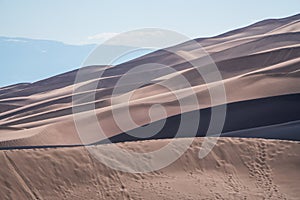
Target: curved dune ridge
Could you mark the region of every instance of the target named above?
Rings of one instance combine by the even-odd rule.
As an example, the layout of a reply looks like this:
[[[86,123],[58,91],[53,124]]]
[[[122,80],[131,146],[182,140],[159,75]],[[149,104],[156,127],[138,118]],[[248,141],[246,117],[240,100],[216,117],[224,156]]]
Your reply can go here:
[[[275,140],[253,139],[221,138],[210,154],[202,160],[197,157],[203,138],[196,138],[191,146],[178,160],[167,167],[154,172],[134,174],[114,170],[102,164],[92,157],[84,147],[67,148],[48,148],[40,150],[28,149],[9,151],[5,150],[0,152],[1,169],[0,196],[4,199],[121,199],[221,199],[299,199],[299,164],[300,146],[299,142]],[[120,143],[119,147],[138,152],[147,152],[155,150],[159,146],[166,145],[170,140],[151,140]],[[144,163],[145,167],[149,167],[152,163],[148,161],[149,157],[145,157]],[[96,148],[100,150],[105,146],[109,148],[110,144],[90,148]],[[178,149],[185,138],[179,138]]]
[[[82,69],[87,81],[74,84],[77,72],[76,70],[30,84],[21,84],[0,88],[0,137],[1,147],[36,146],[78,145],[82,144],[75,129],[74,120],[72,114],[72,96],[81,99],[87,99],[85,103],[96,107],[95,112],[107,137],[120,138],[115,141],[127,141],[136,139],[125,136],[124,130],[119,128],[114,119],[112,109],[121,114],[125,112],[124,108],[129,105],[132,119],[140,126],[158,122],[163,119],[159,116],[155,118],[149,119],[149,109],[152,105],[159,104],[164,107],[167,115],[167,121],[166,130],[179,123],[176,117],[189,112],[200,112],[202,121],[196,135],[201,136],[206,135],[206,128],[210,118],[210,108],[216,106],[211,101],[208,88],[218,84],[224,84],[227,101],[221,103],[228,103],[228,110],[223,135],[240,136],[239,131],[256,128],[264,128],[299,120],[298,95],[300,91],[299,67],[300,63],[300,14],[288,18],[273,20],[267,20],[211,38],[195,39],[209,54],[214,61],[222,76],[223,81],[206,83],[195,67],[191,66],[190,62],[202,69],[209,71],[211,65],[206,62],[207,58],[202,51],[190,41],[170,48],[176,55],[162,49],[122,64],[106,68],[106,66],[92,66]],[[286,126],[280,126],[285,128],[287,132],[279,134],[271,128],[269,134],[249,134],[248,137],[259,137],[281,139],[300,140],[298,134],[293,134],[297,128],[290,129]],[[127,72],[138,65],[153,63],[150,68],[141,72],[129,74],[130,81],[128,86],[117,86],[121,92],[112,95],[118,80]],[[80,93],[73,93],[74,88],[89,88],[92,84],[99,82],[95,95],[95,100],[88,100],[94,91],[84,90]],[[178,100],[190,101],[195,93],[200,105],[188,105],[183,108],[179,106]],[[149,83],[137,89],[129,89],[134,86],[150,75],[151,79]],[[167,133],[163,130],[154,138],[166,138],[174,136],[176,130]],[[85,116],[90,111],[83,105],[75,105]],[[100,142],[106,138],[100,136],[88,142],[89,144]],[[132,95],[128,105],[122,105],[128,95]],[[188,84],[176,80],[183,76],[188,80]],[[182,59],[179,55],[188,55],[189,61]],[[97,72],[105,70],[101,78],[97,76]],[[171,72],[166,69],[171,68],[177,72]],[[166,89],[166,85],[173,89]],[[242,136],[246,136],[243,131]]]

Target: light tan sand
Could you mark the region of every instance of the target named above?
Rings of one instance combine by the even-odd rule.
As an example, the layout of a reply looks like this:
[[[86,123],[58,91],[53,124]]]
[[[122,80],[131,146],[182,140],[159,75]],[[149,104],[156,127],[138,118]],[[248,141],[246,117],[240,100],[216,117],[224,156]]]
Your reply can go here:
[[[136,174],[125,173],[113,170],[100,163],[88,154],[87,150],[82,147],[49,149],[1,151],[0,156],[1,165],[0,174],[0,193],[1,199],[104,199],[207,199],[298,199],[300,194],[299,187],[300,174],[299,169],[300,143],[288,141],[255,139],[239,139],[221,138],[210,154],[202,160],[198,159],[198,154],[202,139],[198,137],[185,154],[173,164],[161,170],[152,173]],[[170,140],[154,140],[150,141],[124,143],[118,145],[134,151],[152,151],[157,146],[165,145]],[[92,148],[102,148],[98,146]]]

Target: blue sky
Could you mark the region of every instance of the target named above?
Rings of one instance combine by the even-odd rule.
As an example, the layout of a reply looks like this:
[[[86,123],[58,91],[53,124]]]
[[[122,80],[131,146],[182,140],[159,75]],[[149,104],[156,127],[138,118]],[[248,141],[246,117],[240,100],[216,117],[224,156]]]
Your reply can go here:
[[[300,0],[272,1],[268,0],[250,1],[218,1],[212,0],[208,1],[192,0],[153,0],[149,1],[135,0],[120,1],[112,0],[88,0],[84,1],[74,0],[46,0],[42,1],[34,0],[0,0],[0,36],[19,37],[56,40],[71,44],[93,43],[100,42],[114,34],[135,29],[153,27],[173,30],[193,38],[199,37],[212,36],[268,18],[280,18],[296,14],[300,12]]]
[[[82,44],[90,44],[101,43],[110,37],[123,32],[145,28],[159,28],[172,30],[191,38],[207,37],[216,35],[269,18],[282,18],[300,13],[300,0],[273,1],[269,0],[249,1],[221,1],[211,0],[207,1],[193,0],[129,0],[125,1],[107,0],[14,0],[0,0],[0,60],[1,73],[0,86],[23,82],[32,82],[74,69],[79,67],[94,46],[82,46]],[[9,39],[1,36],[53,40],[60,41],[68,45],[49,41]]]

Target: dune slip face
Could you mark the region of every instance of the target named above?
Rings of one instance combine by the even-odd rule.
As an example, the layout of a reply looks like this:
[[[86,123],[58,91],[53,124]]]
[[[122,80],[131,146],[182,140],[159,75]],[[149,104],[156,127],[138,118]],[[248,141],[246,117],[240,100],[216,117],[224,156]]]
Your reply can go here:
[[[0,88],[0,158],[1,162],[0,177],[0,199],[299,199],[300,159],[300,14],[286,18],[266,20],[210,38],[199,38],[156,51],[120,64],[107,66],[99,65],[88,66],[32,83],[22,83]],[[170,141],[175,141],[177,145],[172,151],[179,155],[187,141],[191,141],[191,146],[175,161],[165,167],[145,173],[130,173],[113,169],[93,157],[91,150],[100,151],[109,160],[123,166],[116,156],[108,157],[116,152],[111,148],[115,145],[123,149],[146,154],[167,145]],[[220,120],[221,132],[217,143],[209,154],[200,160],[199,153],[208,133],[211,138],[218,138],[217,132],[211,131],[210,126],[215,111],[225,107],[224,121]],[[138,168],[150,169],[155,165],[150,156],[144,156],[137,167],[129,158],[127,162]],[[218,88],[221,84],[224,89],[224,101],[212,101],[212,89]],[[176,134],[184,118],[193,121],[194,116],[199,116],[199,120],[186,127],[179,137]],[[208,82],[198,69],[204,71],[206,75],[213,76],[217,74],[211,67],[216,67],[221,79]],[[126,126],[129,119],[138,126],[121,129],[120,122]],[[154,133],[145,131],[147,127],[158,127],[163,126]],[[117,85],[125,75],[129,77],[125,85]],[[98,135],[94,128],[100,125],[104,135]],[[84,125],[85,131],[79,135],[79,124]],[[131,71],[140,66],[148,66],[139,71]],[[82,73],[86,79],[78,79],[78,73]],[[122,117],[129,113],[131,118]],[[179,82],[182,78],[189,82]]]

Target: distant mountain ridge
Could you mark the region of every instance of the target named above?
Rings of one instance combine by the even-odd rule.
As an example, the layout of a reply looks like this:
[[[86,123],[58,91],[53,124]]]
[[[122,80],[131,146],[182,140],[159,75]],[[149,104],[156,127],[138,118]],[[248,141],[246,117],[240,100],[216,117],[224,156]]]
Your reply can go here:
[[[21,82],[31,82],[39,80],[42,78],[46,78],[52,75],[72,70],[79,67],[83,61],[88,55],[91,50],[97,46],[95,44],[81,45],[72,45],[57,41],[47,40],[32,39],[16,37],[0,37],[0,58],[1,74],[0,87],[2,86],[9,85]]]

